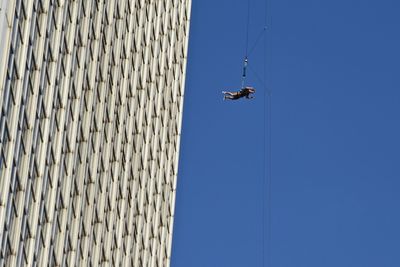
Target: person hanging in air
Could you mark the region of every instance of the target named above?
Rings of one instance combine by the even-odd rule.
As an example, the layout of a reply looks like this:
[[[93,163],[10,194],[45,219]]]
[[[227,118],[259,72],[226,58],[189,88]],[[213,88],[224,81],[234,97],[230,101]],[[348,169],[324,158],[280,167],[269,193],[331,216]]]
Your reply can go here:
[[[224,100],[227,99],[232,100],[236,100],[240,98],[244,97],[248,99],[255,98],[251,94],[255,93],[256,90],[252,87],[244,87],[239,91],[235,92],[231,92],[223,91],[222,92],[224,95]]]

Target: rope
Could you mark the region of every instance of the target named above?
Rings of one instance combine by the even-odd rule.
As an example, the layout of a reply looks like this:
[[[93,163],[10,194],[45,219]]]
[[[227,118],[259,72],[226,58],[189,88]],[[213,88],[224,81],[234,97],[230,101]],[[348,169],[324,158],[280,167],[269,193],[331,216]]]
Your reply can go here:
[[[272,94],[266,85],[267,72],[266,61],[267,40],[266,33],[267,26],[266,26],[264,28],[258,36],[249,53],[249,33],[250,11],[250,0],[248,0],[247,20],[246,31],[246,45],[242,79],[242,88],[244,88],[246,76],[246,71],[248,64],[248,57],[253,51],[263,35],[264,36],[263,71],[263,79],[250,66],[250,70],[254,73],[256,77],[264,87],[263,114],[263,130],[264,134],[263,143],[263,167],[262,190],[262,267],[264,267],[266,262],[266,254],[267,256],[267,265],[271,267],[271,247],[272,225]],[[267,24],[268,20],[267,21],[268,0],[265,0],[265,26]],[[264,199],[266,187],[268,188],[267,207],[266,206],[266,199]],[[266,220],[266,208],[268,211],[267,223]],[[267,240],[265,239],[266,233],[267,235]],[[266,106],[268,103],[268,111]],[[266,223],[267,225],[267,232],[266,231]]]
[[[268,190],[268,225],[267,223],[268,229],[267,250],[268,260],[268,266],[271,266],[271,261],[272,257],[271,253],[272,233],[272,95],[270,91],[268,93],[268,186],[267,184]]]
[[[250,14],[250,0],[248,0],[247,14],[247,18],[246,33],[246,44],[245,57],[246,59],[248,55],[248,51],[249,35],[249,30]]]
[[[263,132],[264,130],[263,147],[264,151],[263,152],[263,169],[262,190],[262,267],[266,266],[265,265],[265,201],[264,197],[265,195],[266,181],[265,176],[266,178],[266,163],[265,165],[266,159],[266,137],[265,139],[266,133],[266,98],[267,94],[265,89],[264,91],[264,97],[263,118]]]
[[[263,130],[264,134],[263,145],[263,167],[262,190],[262,267],[266,266],[265,264],[267,261],[267,266],[271,267],[271,253],[272,219],[272,92],[268,88],[266,84],[266,39],[265,37],[264,46],[264,60],[263,64],[264,74],[262,78],[250,65],[249,68],[264,89],[263,110]],[[267,193],[267,199],[263,198]],[[266,209],[268,212],[266,215]]]
[[[246,74],[246,70],[248,62],[248,56],[249,32],[250,14],[250,0],[248,0],[247,13],[246,33],[246,39],[244,63],[243,68],[242,81],[241,88],[243,89],[245,86]]]
[[[250,67],[251,72],[252,71],[262,84],[264,88],[263,115],[263,130],[264,134],[263,145],[263,168],[262,191],[262,267],[265,267],[266,257],[267,254],[267,266],[271,266],[271,248],[272,226],[272,95],[271,90],[269,90],[265,83],[266,79],[266,64],[264,61],[264,80],[262,80],[258,74]],[[266,206],[266,199],[264,199],[266,187],[268,189],[267,196],[267,208]],[[266,55],[266,52],[264,52],[264,59]],[[264,240],[267,235],[267,241]],[[264,46],[266,49],[266,41]],[[268,212],[266,216],[266,208]],[[267,233],[265,229],[267,226]]]
[[[262,267],[264,267],[266,262],[268,267],[271,267],[271,250],[272,228],[272,94],[266,85],[267,77],[267,67],[266,63],[267,49],[267,45],[266,26],[262,33],[264,33],[263,66],[263,79],[254,71],[250,68],[254,73],[256,77],[262,84],[264,88],[263,127],[264,134],[263,145],[264,150],[263,155],[263,170],[262,193]],[[265,0],[265,25],[267,25],[267,0]],[[259,36],[251,51],[255,48],[260,38]],[[266,188],[268,189],[267,194],[267,199],[264,198]],[[267,111],[266,104],[269,106]],[[267,240],[265,240],[266,234],[267,234]],[[268,211],[266,215],[266,207]],[[266,199],[267,201],[267,207],[266,206]],[[267,214],[267,223],[266,220],[266,216]],[[266,168],[268,168],[268,173],[266,169]],[[266,226],[267,228],[267,233],[266,232]]]
[[[257,38],[252,47],[248,53],[248,55],[249,57],[257,46],[259,41],[263,38],[260,37],[263,37],[267,28],[266,26],[265,26],[262,31],[261,31],[257,37]]]

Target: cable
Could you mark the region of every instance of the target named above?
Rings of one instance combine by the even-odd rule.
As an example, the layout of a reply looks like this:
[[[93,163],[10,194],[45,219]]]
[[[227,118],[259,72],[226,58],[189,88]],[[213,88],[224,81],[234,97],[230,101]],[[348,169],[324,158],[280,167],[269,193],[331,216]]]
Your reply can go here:
[[[257,38],[252,47],[248,53],[248,57],[249,57],[257,46],[258,42],[263,38],[260,37],[263,37],[265,32],[267,28],[266,26],[265,26],[262,31],[261,31],[257,37]]]
[[[266,37],[264,43],[264,50],[263,57],[264,55],[263,68],[263,78],[249,65],[250,70],[261,84],[264,89],[263,110],[263,130],[264,134],[263,143],[263,167],[262,190],[262,267],[265,267],[266,255],[268,256],[267,261],[267,266],[271,267],[271,254],[272,214],[272,94],[271,90],[267,87],[266,82],[267,73],[266,68]],[[266,193],[266,188],[268,188],[267,199],[263,199]],[[268,215],[264,214],[266,210],[268,210]],[[267,231],[264,229],[267,225]],[[268,204],[266,207],[266,201]],[[264,240],[267,239],[267,242]]]
[[[266,90],[264,90],[264,97],[263,118],[263,130],[264,134],[263,143],[263,169],[262,190],[262,267],[266,266],[265,265],[265,202],[264,195],[265,197],[266,178],[265,180],[266,174],[266,163],[265,165],[266,159],[266,137],[265,139],[266,133],[266,99],[267,93],[266,95]]]
[[[268,266],[271,266],[272,255],[271,254],[272,232],[272,95],[270,91],[268,93],[268,186],[268,225],[268,231],[267,248],[268,262]]]
[[[267,77],[267,67],[266,63],[267,59],[267,39],[266,32],[267,26],[265,26],[261,33],[258,36],[250,51],[251,54],[263,35],[264,37],[263,62],[263,78],[260,77],[257,72],[253,70],[250,65],[250,69],[255,75],[255,76],[264,87],[263,112],[263,131],[264,135],[263,142],[263,167],[262,190],[262,267],[265,267],[266,259],[267,254],[267,266],[271,267],[271,251],[272,229],[272,94],[266,85]],[[244,88],[248,63],[249,49],[248,51],[249,37],[250,7],[250,0],[248,0],[247,20],[246,31],[246,46],[242,79],[242,88]],[[263,25],[267,25],[268,19],[268,0],[265,0],[265,12],[264,16],[265,21]],[[264,198],[266,188],[268,188],[267,199]],[[268,211],[267,223],[266,220],[266,207]],[[268,111],[266,106],[268,103]],[[267,233],[266,230],[266,223],[267,225]],[[266,199],[268,205],[266,206]]]
[[[271,267],[272,261],[271,249],[272,239],[272,92],[266,87],[268,95],[268,118],[267,122],[268,134],[268,175],[267,179],[268,183],[267,182],[268,192],[268,207],[267,205],[268,213],[268,219],[267,223],[268,231],[267,236],[267,254],[268,258],[267,261],[268,267]],[[264,41],[264,84],[266,84],[267,78],[267,33],[265,30]],[[264,25],[268,25],[268,0],[265,0],[265,20]]]
[[[241,89],[242,89],[245,87],[246,71],[247,66],[248,62],[248,51],[249,35],[249,31],[250,13],[250,0],[248,0],[247,14],[246,33],[246,39],[245,50],[245,54],[244,61],[242,78]]]
[[[266,63],[264,59],[264,78],[263,80],[258,73],[249,65],[249,68],[261,84],[264,89],[263,110],[263,131],[264,135],[263,142],[263,167],[262,190],[262,267],[265,267],[266,255],[268,256],[267,261],[267,266],[271,267],[271,253],[272,219],[272,91],[265,85],[266,77]],[[268,188],[267,199],[263,198],[266,194],[266,188]],[[264,214],[266,210],[268,210],[268,215]],[[264,52],[264,58],[265,58],[267,52]],[[267,231],[264,229],[267,225]],[[268,204],[266,207],[266,201]],[[264,240],[267,239],[267,242]]]
[[[245,57],[246,59],[248,55],[248,51],[249,35],[249,30],[250,14],[250,0],[248,0],[247,17],[246,34],[246,44]]]
[[[271,90],[269,90],[266,84],[267,78],[267,37],[265,27],[263,32],[264,32],[263,66],[263,79],[260,78],[257,72],[253,71],[258,79],[262,82],[264,89],[264,111],[263,117],[264,137],[263,143],[264,151],[263,171],[262,214],[262,248],[263,252],[262,259],[262,267],[265,267],[265,252],[267,256],[267,266],[271,267],[272,260],[271,253],[272,229],[272,95]],[[265,221],[266,214],[265,213],[265,205],[266,199],[264,199],[266,187],[268,188],[267,195],[267,208],[268,212],[267,216],[267,226]],[[265,25],[267,25],[268,12],[268,0],[265,0]],[[268,96],[268,113],[266,106],[266,99]],[[267,160],[266,159],[266,150],[268,151]],[[265,235],[267,235],[267,240],[265,243]],[[266,170],[266,164],[268,169],[268,173]],[[265,231],[266,225],[267,227],[267,233]],[[257,39],[256,45],[258,43]]]

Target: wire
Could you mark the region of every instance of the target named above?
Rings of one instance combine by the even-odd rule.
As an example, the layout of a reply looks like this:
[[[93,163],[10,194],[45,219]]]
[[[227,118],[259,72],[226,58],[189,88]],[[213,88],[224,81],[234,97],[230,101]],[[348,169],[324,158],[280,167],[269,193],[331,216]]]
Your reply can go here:
[[[265,197],[266,178],[265,180],[266,174],[266,163],[265,165],[266,159],[266,137],[265,139],[266,133],[266,99],[267,93],[266,95],[266,90],[264,90],[264,97],[263,118],[263,129],[264,133],[263,144],[263,169],[262,190],[262,267],[266,266],[265,265],[265,202],[264,195]]]
[[[249,32],[250,14],[250,0],[248,0],[247,13],[246,32],[246,39],[245,50],[245,54],[243,68],[242,81],[241,85],[241,89],[245,88],[246,72],[248,61],[248,52],[249,36]]]
[[[271,250],[272,236],[272,95],[270,91],[268,93],[268,186],[268,225],[267,223],[268,229],[267,249],[268,261],[268,266],[271,266],[272,258]]]
[[[248,51],[249,35],[249,31],[250,15],[250,0],[248,0],[247,14],[247,18],[246,33],[246,44],[245,57],[246,59],[248,55]]]
[[[266,39],[264,42],[264,47],[263,78],[249,65],[250,70],[261,84],[264,89],[263,110],[263,130],[264,134],[263,143],[263,167],[262,190],[262,267],[264,267],[266,262],[269,267],[271,266],[271,258],[272,224],[272,93],[266,84]],[[267,194],[267,200],[263,197]],[[267,209],[268,214],[265,213]],[[268,192],[265,192],[267,188]]]
[[[257,46],[259,41],[263,38],[260,37],[263,37],[267,28],[268,27],[264,27],[262,31],[261,31],[257,37],[257,38],[252,47],[248,53],[248,57],[249,57]]]
[[[262,195],[262,267],[264,267],[266,262],[268,267],[271,267],[272,260],[271,254],[272,232],[272,95],[271,90],[266,86],[267,76],[267,45],[266,26],[263,31],[264,35],[263,64],[263,80],[250,66],[250,68],[254,73],[257,79],[259,79],[264,88],[264,97],[263,124],[264,138],[263,142],[264,154],[263,152],[264,159]],[[268,0],[265,0],[265,25],[267,25],[268,12]],[[267,208],[268,212],[267,217],[267,224],[266,221],[266,216],[265,212],[266,206],[265,192],[266,188],[268,189],[267,196]],[[259,41],[260,37],[259,36],[256,42],[251,51],[252,51]],[[266,151],[268,151],[267,159],[266,158]],[[267,226],[267,232],[266,234],[265,228]],[[267,111],[266,104],[269,106]],[[265,239],[267,233],[267,242]],[[268,167],[268,173],[266,170]],[[267,254],[267,260],[265,259]]]
[[[269,96],[271,93],[271,91],[270,91],[265,83],[263,78],[253,69],[251,65],[248,66],[250,70],[254,75],[258,81],[262,86],[268,94]]]
[[[263,75],[262,79],[255,70],[254,71],[250,65],[249,67],[264,88],[263,111],[263,131],[264,135],[263,142],[263,167],[262,190],[262,267],[265,267],[265,262],[270,267],[272,262],[271,258],[272,227],[272,91],[266,86],[267,76],[267,38],[266,33],[267,25],[260,33],[250,51],[248,50],[249,38],[250,6],[250,0],[248,0],[247,20],[246,31],[246,46],[242,80],[242,89],[244,87],[246,76],[246,71],[248,64],[248,56],[256,47],[262,36],[264,36],[263,63]],[[265,21],[266,26],[268,22],[268,0],[265,0],[265,12],[264,17]],[[266,188],[268,188],[267,199],[264,198]],[[266,218],[266,209],[268,210],[267,219]]]
[[[271,244],[272,246],[272,93],[267,86],[268,102],[268,118],[267,122],[268,132],[268,183],[268,223],[267,225],[268,229],[267,246],[268,266],[271,267],[272,261]],[[264,84],[266,84],[267,78],[267,33],[265,30],[264,47]],[[269,24],[268,23],[268,0],[265,0],[265,25]]]

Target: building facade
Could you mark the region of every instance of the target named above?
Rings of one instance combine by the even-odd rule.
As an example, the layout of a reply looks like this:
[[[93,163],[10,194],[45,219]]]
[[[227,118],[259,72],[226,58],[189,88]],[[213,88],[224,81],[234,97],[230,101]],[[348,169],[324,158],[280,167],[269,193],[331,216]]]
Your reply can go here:
[[[179,148],[187,55],[191,0],[1,0],[0,5],[0,201],[0,266],[169,266],[170,261]]]

